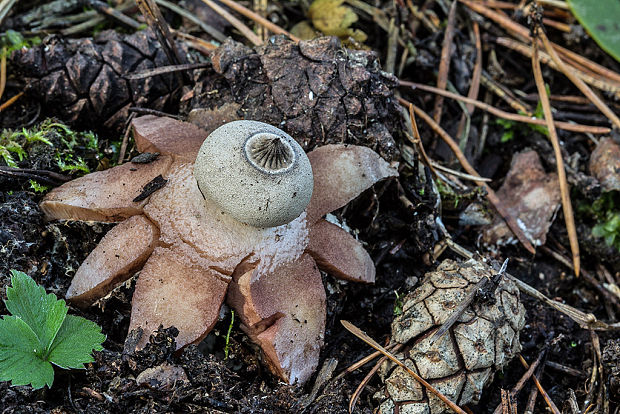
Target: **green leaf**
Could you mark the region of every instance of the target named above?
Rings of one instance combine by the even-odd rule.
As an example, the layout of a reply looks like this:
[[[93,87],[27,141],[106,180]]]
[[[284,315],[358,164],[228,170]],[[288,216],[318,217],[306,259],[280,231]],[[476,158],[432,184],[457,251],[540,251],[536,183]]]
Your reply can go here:
[[[5,316],[0,321],[0,381],[11,381],[13,386],[31,384],[34,389],[42,388],[46,384],[51,387],[54,375],[53,369],[50,363],[41,359],[37,356],[41,353],[41,345],[35,333],[24,321],[16,316]]]
[[[93,349],[99,351],[104,348],[100,345],[107,338],[102,333],[100,327],[95,323],[84,318],[71,315],[68,315],[56,337],[54,343],[49,352],[49,360],[56,365],[63,368],[84,368],[83,364],[95,361],[90,353]]]
[[[616,0],[566,0],[572,12],[577,19],[599,46],[618,61],[620,61],[620,1]]]
[[[91,350],[102,350],[102,344],[105,339],[100,327],[94,323],[81,317],[67,315],[67,307],[64,300],[58,300],[55,295],[46,293],[43,287],[37,285],[35,281],[24,273],[12,270],[11,285],[7,290],[6,307],[13,316],[5,316],[0,321],[0,381],[11,381],[13,385],[31,384],[33,388],[41,388],[46,384],[52,386],[54,374],[52,364],[65,368],[84,368],[84,364],[93,361]]]
[[[35,281],[23,272],[12,270],[12,275],[11,279],[12,287],[7,288],[7,295],[6,306],[10,313],[22,319],[33,331],[38,339],[45,349],[49,348],[62,325],[68,310],[64,300],[58,300],[54,294],[46,294],[45,289],[37,285]]]

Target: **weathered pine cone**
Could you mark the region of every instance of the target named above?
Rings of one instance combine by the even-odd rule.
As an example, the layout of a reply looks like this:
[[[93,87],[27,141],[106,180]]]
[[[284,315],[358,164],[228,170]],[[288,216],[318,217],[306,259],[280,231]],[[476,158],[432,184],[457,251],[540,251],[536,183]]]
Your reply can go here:
[[[171,110],[179,99],[171,99],[172,91],[180,89],[175,77],[170,74],[154,76],[142,79],[130,80],[123,78],[128,74],[170,64],[153,33],[147,30],[124,36],[108,29],[93,38],[67,39],[51,36],[40,45],[29,49],[20,49],[11,56],[14,67],[23,74],[31,96],[44,103],[45,114],[58,116],[66,122],[79,124],[90,128],[99,127],[119,131],[126,120],[130,106],[138,106],[161,110]]]
[[[392,134],[402,129],[398,106],[392,90],[399,84],[393,75],[382,71],[376,54],[369,51],[345,49],[336,37],[324,37],[308,41],[293,42],[281,36],[274,36],[266,43],[253,49],[234,41],[227,41],[212,54],[213,68],[197,73],[191,108],[205,108],[214,109],[228,103],[227,108],[235,109],[240,118],[265,122],[280,128],[296,139],[307,151],[321,145],[341,143],[369,146],[387,160],[397,159],[398,150]]]
[[[436,270],[427,274],[421,286],[404,298],[403,311],[392,323],[392,342],[406,344],[404,350],[397,355],[412,369],[455,403],[462,405],[478,402],[483,388],[490,382],[495,371],[499,370],[520,351],[519,334],[525,323],[525,310],[520,301],[518,287],[511,281],[503,276],[494,291],[489,290],[490,296],[485,299],[475,298],[458,320],[442,337],[430,345],[433,334],[450,316],[480,279],[485,276],[492,278],[494,273],[488,266],[473,260],[460,264],[446,259]],[[379,413],[436,414],[452,412],[445,404],[421,385],[402,368],[392,364],[386,364],[381,368],[385,386],[375,395],[380,399]]]

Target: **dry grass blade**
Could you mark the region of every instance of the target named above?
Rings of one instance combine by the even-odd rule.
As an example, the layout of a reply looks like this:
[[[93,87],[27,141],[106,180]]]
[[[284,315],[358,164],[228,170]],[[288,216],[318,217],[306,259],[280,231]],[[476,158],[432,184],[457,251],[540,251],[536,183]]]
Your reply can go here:
[[[375,349],[379,351],[388,358],[405,370],[426,388],[450,407],[455,412],[459,414],[466,414],[466,412],[451,401],[434,387],[399,360],[391,353],[361,330],[351,323],[345,320],[341,320],[342,325],[349,331],[363,341]]]
[[[620,118],[586,85],[584,81],[579,78],[560,58],[552,47],[549,40],[544,32],[540,29],[539,35],[542,40],[547,52],[558,67],[564,74],[602,113],[606,115],[617,128],[620,128]]]
[[[520,391],[523,387],[528,379],[532,376],[535,370],[541,362],[546,352],[546,347],[538,356],[534,363],[527,370],[522,376],[517,383],[511,390],[509,394],[511,398],[512,397],[516,396]],[[500,414],[502,411],[502,404],[500,403],[495,410],[493,414]]]
[[[456,10],[457,2],[453,2],[449,12],[446,30],[445,30],[438,73],[437,88],[444,90],[446,90],[448,74],[450,67],[450,57],[452,49],[452,43],[453,39],[456,14]],[[435,100],[435,104],[433,114],[433,118],[439,125],[441,120],[443,104],[443,97],[439,94]]]
[[[210,36],[222,43],[226,41],[227,36],[215,28],[207,24],[193,14],[189,12],[181,7],[175,4],[165,0],[155,0],[157,4],[170,10],[189,20],[197,25]]]
[[[522,115],[506,112],[485,103],[450,92],[446,91],[430,86],[412,82],[400,80],[399,82],[401,86],[410,87],[413,89],[418,89],[442,95],[452,99],[460,100],[466,103],[471,103],[475,106],[498,117],[509,120],[537,125],[546,126],[546,121],[542,119],[538,119]],[[564,130],[583,133],[602,134],[607,134],[611,132],[611,128],[576,124],[565,122],[553,122],[557,127]]]
[[[480,31],[478,23],[474,21],[473,24],[473,32],[475,40],[476,52],[476,60],[468,93],[468,98],[473,99],[477,99],[480,87],[482,70],[482,51]],[[465,137],[469,136],[469,125],[466,132],[464,130],[467,122],[473,113],[475,106],[469,102],[466,106],[467,114],[463,113],[459,122],[456,135],[460,140],[464,132],[466,133]]]
[[[0,100],[2,97],[5,89],[6,83],[6,47],[3,47],[1,52],[0,63]]]
[[[584,71],[585,68],[571,67],[572,71],[581,79],[585,82],[601,90],[620,95],[620,84],[611,82],[607,79],[603,78],[599,75],[595,73],[589,73]],[[532,55],[532,47],[509,38],[499,37],[494,40],[498,44],[504,46],[525,56],[531,59]],[[555,70],[560,71],[560,69],[547,53],[539,51],[539,57],[540,61]]]
[[[11,105],[20,97],[24,94],[23,90],[22,92],[20,92],[6,101],[6,102],[1,105],[0,106],[0,112],[1,112],[5,109]]]
[[[483,86],[490,92],[491,92],[504,101],[519,113],[523,115],[532,116],[532,109],[523,102],[518,99],[508,88],[494,80],[489,74],[484,71],[480,80]]]
[[[227,11],[211,0],[200,0],[212,9],[231,24],[235,28],[252,43],[257,46],[262,44],[262,40],[249,28],[242,22]]]
[[[551,411],[555,414],[561,414],[559,410],[540,383],[536,375],[532,375],[532,379],[541,395],[542,395]],[[525,369],[529,369],[529,365],[521,355],[517,355]]]
[[[301,40],[280,27],[274,24],[267,19],[252,11],[232,0],[220,0],[220,2],[244,16],[263,26],[273,33],[280,34],[284,35],[288,37],[292,40],[298,42]]]
[[[562,203],[566,226],[572,254],[573,263],[575,275],[578,276],[580,271],[580,259],[579,248],[572,207],[569,192],[561,149],[554,123],[549,100],[545,86],[540,65],[538,58],[538,47],[536,41],[533,45],[532,68],[534,73],[534,77],[547,126],[549,133],[549,138],[553,147],[556,160],[558,176],[560,187]]]
[[[154,31],[168,59],[171,64],[184,64],[185,60],[183,56],[179,51],[174,41],[170,32],[170,29],[159,8],[153,0],[135,0],[137,5],[148,24]],[[178,77],[180,84],[183,84],[182,79]]]
[[[476,181],[476,184],[483,187],[487,193],[487,197],[491,203],[506,222],[508,226],[520,242],[530,253],[535,254],[535,250],[532,245],[516,222],[515,218],[510,215],[505,208],[491,187],[487,185],[484,181]],[[456,143],[445,130],[435,123],[433,119],[422,110],[414,105],[412,107],[415,113],[425,121],[442,139],[451,149],[465,170],[472,176],[481,177],[471,165]],[[399,97],[399,101],[404,105],[412,105],[411,103]]]
[[[410,140],[418,149],[422,157],[424,162],[428,167],[434,176],[437,177],[438,175],[434,168],[433,164],[426,152],[421,139],[415,118],[415,115],[413,111],[413,105],[409,104],[408,108],[410,117],[411,127],[414,135],[413,139],[407,135]]]
[[[358,400],[361,393],[365,387],[372,378],[376,372],[380,369],[381,365],[389,358],[384,355],[373,367],[364,378],[360,383],[352,395],[350,399],[348,409],[350,414],[352,413]]]
[[[470,0],[458,0],[472,10],[488,18],[504,28],[518,38],[526,42],[533,41],[529,34],[529,29],[513,21],[505,15],[492,10],[486,7],[483,3]],[[594,72],[615,82],[620,83],[620,74],[610,70],[576,53],[552,43],[553,48],[561,55],[573,62],[573,61],[587,67]]]

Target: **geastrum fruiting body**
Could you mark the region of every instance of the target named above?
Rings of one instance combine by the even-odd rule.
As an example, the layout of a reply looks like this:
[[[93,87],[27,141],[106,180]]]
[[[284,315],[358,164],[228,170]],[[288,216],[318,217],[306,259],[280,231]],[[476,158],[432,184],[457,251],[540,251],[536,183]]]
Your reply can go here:
[[[398,174],[371,149],[357,146],[325,145],[306,155],[313,170],[314,191],[292,191],[300,180],[289,182],[286,196],[293,201],[287,208],[277,210],[273,220],[263,214],[276,196],[259,199],[247,197],[256,184],[241,172],[222,168],[232,160],[219,159],[215,164],[218,173],[194,164],[200,150],[199,162],[214,161],[208,132],[191,124],[170,119],[145,116],[132,121],[138,151],[161,153],[156,160],[145,164],[129,163],[81,177],[51,191],[40,204],[48,219],[85,220],[120,222],[100,242],[79,268],[67,293],[67,298],[77,305],[88,306],[140,270],[133,297],[130,330],[141,328],[144,332],[138,345],[143,346],[151,333],[160,326],[175,326],[179,331],[177,348],[202,340],[215,324],[224,299],[238,311],[244,331],[264,350],[265,361],[274,373],[289,383],[306,381],[317,366],[325,325],[325,292],[318,268],[339,278],[368,283],[374,282],[375,270],[372,260],[359,242],[345,231],[321,218],[326,214],[343,206],[379,180]],[[306,156],[288,135],[270,126],[251,122],[244,127],[228,124],[220,127],[223,146],[230,144],[253,153],[260,168],[272,168],[268,190],[274,190],[285,179],[277,173],[303,162]],[[238,186],[241,181],[249,180],[250,186],[244,190],[241,186],[231,194],[210,190],[211,181]],[[265,152],[271,152],[273,160],[265,162]],[[227,197],[233,201],[223,208]],[[307,187],[309,177],[301,177]],[[244,139],[234,138],[240,133],[245,135]]]
[[[520,350],[519,333],[525,323],[525,310],[520,301],[519,291],[514,282],[498,275],[488,266],[473,259],[461,264],[445,259],[434,272],[427,273],[421,285],[404,298],[402,312],[392,323],[392,342],[406,345],[397,355],[405,365],[416,372],[452,401],[460,405],[475,403],[479,400],[483,387],[492,381],[494,372],[504,367]],[[440,414],[453,412],[448,406],[411,377],[403,368],[391,363],[381,367],[385,386],[375,395],[380,401],[378,414],[408,413],[413,414]],[[453,313],[473,289],[479,289],[472,302],[442,337],[434,338],[435,333]],[[490,282],[482,289],[477,284],[482,278],[489,278]]]

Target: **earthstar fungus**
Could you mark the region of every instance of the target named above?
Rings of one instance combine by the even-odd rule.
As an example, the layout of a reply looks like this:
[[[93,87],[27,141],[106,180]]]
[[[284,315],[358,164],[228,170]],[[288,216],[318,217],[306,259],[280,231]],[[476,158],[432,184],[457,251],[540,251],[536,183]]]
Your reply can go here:
[[[151,333],[161,325],[178,328],[177,347],[181,348],[204,338],[216,323],[224,299],[239,313],[242,328],[263,350],[266,363],[274,373],[289,383],[304,383],[316,368],[325,328],[325,294],[319,268],[339,278],[367,283],[374,282],[376,268],[361,244],[345,231],[321,218],[326,214],[345,205],[379,180],[397,176],[397,172],[373,151],[361,146],[325,145],[305,155],[292,138],[269,125],[248,121],[244,130],[236,122],[221,126],[211,135],[192,124],[148,115],[133,120],[134,135],[138,151],[161,153],[156,160],[147,164],[125,164],[76,179],[53,190],[42,200],[41,207],[48,219],[119,222],[99,243],[79,268],[67,293],[67,298],[79,306],[89,306],[141,269],[133,296],[130,330],[141,328],[144,332],[138,344],[143,347]],[[302,173],[288,183],[296,194],[284,200],[293,204],[275,220],[263,214],[271,209],[264,199],[248,197],[249,190],[236,190],[232,198],[239,207],[253,207],[261,213],[247,219],[248,211],[234,211],[222,205],[223,189],[207,196],[212,167],[197,166],[204,161],[217,160],[215,169],[227,163],[210,155],[210,140],[223,131],[221,145],[231,145],[255,157],[250,170],[272,169],[268,177],[284,177],[281,173],[300,167]],[[133,201],[143,188],[160,174],[167,183],[142,201]],[[221,170],[227,182],[235,181],[226,170]],[[308,191],[313,185],[309,166],[314,173],[314,190]],[[277,194],[268,196],[269,204],[277,198]],[[282,179],[266,187],[278,187]]]

